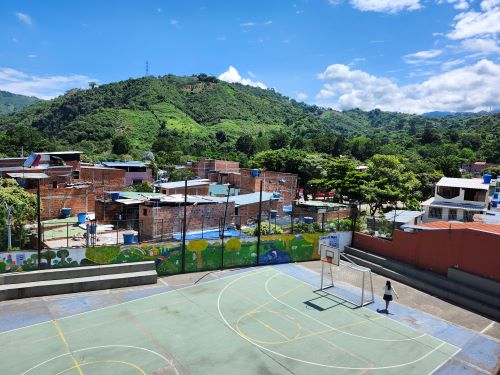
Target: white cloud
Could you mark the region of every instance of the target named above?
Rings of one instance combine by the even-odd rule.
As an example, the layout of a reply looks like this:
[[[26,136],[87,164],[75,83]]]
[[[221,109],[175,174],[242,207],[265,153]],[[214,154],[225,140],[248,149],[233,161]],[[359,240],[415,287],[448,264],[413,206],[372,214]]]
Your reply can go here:
[[[253,72],[249,71],[247,72],[248,74],[251,78],[255,78],[256,76]]]
[[[455,24],[453,25],[454,29],[449,33],[447,34],[448,38],[455,40],[489,35],[490,36],[496,36],[500,31],[500,0],[483,0],[480,5],[482,12],[473,11],[463,12],[459,14],[454,18]]]
[[[300,101],[303,101],[308,98],[308,95],[302,92],[298,92],[296,95],[296,99]]]
[[[403,59],[406,63],[411,64],[416,64],[435,63],[435,61],[428,60],[436,57],[442,54],[442,50],[436,49],[432,49],[434,50],[430,50],[420,51],[412,54],[408,54],[403,57]]]
[[[25,14],[27,13],[16,12],[15,14],[19,20],[27,25],[32,26],[32,20],[30,16],[31,15]]]
[[[246,23],[241,23],[240,26],[245,27],[251,27],[256,25],[256,23],[254,22],[244,22]]]
[[[39,57],[35,54],[31,54],[27,55],[28,58],[33,59]]]
[[[450,69],[463,64],[467,61],[463,59],[454,59],[456,60],[452,60],[444,62],[441,66],[441,69],[445,71],[450,70]]]
[[[261,82],[256,82],[251,80],[247,78],[242,78],[237,70],[232,66],[230,66],[227,71],[219,75],[218,79],[231,83],[241,83],[241,84],[260,88],[264,89],[268,88]]]
[[[267,20],[269,21],[264,22],[264,25],[270,25],[274,22],[271,20]]]
[[[50,99],[62,94],[69,89],[77,87],[82,88],[87,88],[90,81],[98,82],[98,80],[84,75],[72,75],[64,76],[60,75],[50,76],[41,76],[33,75],[7,67],[0,67],[0,90],[8,91],[13,93],[31,96],[35,96],[44,99]]]
[[[463,40],[461,44],[465,51],[470,51],[475,52],[479,55],[486,55],[491,54],[500,53],[500,47],[497,40],[491,39],[467,39]]]
[[[172,26],[176,26],[178,25],[178,21],[175,19],[171,19],[170,21],[170,25]]]
[[[389,13],[393,14],[404,10],[411,11],[417,10],[421,8],[420,1],[418,0],[350,0],[350,4],[355,8],[362,11],[368,11]]]
[[[465,0],[438,0],[438,4],[448,3],[453,5],[455,9],[463,10],[467,10],[468,9],[470,4],[468,3],[471,1]]]
[[[367,110],[378,108],[385,110],[413,113],[421,113],[433,111],[477,111],[500,107],[500,97],[497,92],[500,85],[500,65],[488,60],[480,60],[474,64],[462,67],[435,75],[425,79],[419,83],[400,86],[391,80],[384,77],[378,77],[360,70],[351,70],[347,65],[335,64],[330,66],[317,77],[328,81],[316,97],[321,105],[326,105],[341,110],[353,108],[359,108]]]

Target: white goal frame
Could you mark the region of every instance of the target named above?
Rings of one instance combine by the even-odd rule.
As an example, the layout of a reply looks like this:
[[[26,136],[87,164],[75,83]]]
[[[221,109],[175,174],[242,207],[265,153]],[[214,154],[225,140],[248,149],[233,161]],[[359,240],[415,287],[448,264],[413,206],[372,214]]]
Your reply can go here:
[[[338,248],[335,248],[333,255],[333,263],[326,259],[327,252],[331,252],[331,246],[320,245],[320,249],[322,265],[321,272],[321,283],[320,290],[325,291],[335,296],[345,300],[359,307],[365,306],[374,302],[373,283],[371,269],[361,266],[355,264],[351,261],[340,261],[340,253]],[[356,285],[353,287],[345,285],[352,291],[349,293],[341,293],[340,289],[342,289],[339,284],[343,282],[334,282],[334,271],[331,264],[335,264],[338,268],[335,272],[342,273],[346,273],[358,275],[355,281]],[[329,283],[325,285],[325,274],[329,274]],[[357,292],[351,292],[355,290]]]

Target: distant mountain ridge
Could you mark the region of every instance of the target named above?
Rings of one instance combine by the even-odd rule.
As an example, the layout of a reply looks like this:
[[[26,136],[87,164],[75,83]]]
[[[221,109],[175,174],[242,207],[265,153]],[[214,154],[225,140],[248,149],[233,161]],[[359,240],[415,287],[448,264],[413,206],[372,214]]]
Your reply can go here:
[[[189,76],[166,75],[159,77],[150,76],[106,84],[91,89],[77,90],[51,100],[41,101],[8,115],[0,116],[0,153],[13,156],[15,147],[29,151],[47,149],[75,149],[84,151],[88,158],[97,161],[124,158],[140,159],[144,152],[165,153],[173,157],[175,153],[195,157],[201,156],[239,160],[244,163],[256,152],[287,147],[332,155],[349,154],[363,161],[375,152],[417,155],[427,158],[435,157],[434,148],[442,144],[451,144],[442,152],[456,154],[463,148],[471,149],[482,160],[500,160],[496,147],[500,131],[500,114],[431,117],[378,110],[366,111],[355,109],[342,112],[303,103],[272,90],[225,82],[205,74]],[[2,148],[2,134],[5,140]]]
[[[457,116],[474,116],[500,113],[500,109],[495,109],[490,111],[468,112],[457,112],[437,111],[429,112],[422,114],[422,116],[429,117],[436,117]]]
[[[20,95],[0,90],[0,115],[9,114],[20,110],[35,103],[40,101],[41,99],[32,96],[28,96]]]

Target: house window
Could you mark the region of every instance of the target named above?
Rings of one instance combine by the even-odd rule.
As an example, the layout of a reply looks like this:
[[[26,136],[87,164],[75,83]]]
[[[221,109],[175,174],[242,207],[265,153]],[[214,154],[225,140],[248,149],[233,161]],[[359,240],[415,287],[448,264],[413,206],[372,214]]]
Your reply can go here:
[[[485,190],[473,189],[465,189],[464,198],[464,200],[469,201],[476,201],[481,202],[485,201],[486,197],[486,192]]]
[[[143,210],[143,216],[147,216],[147,210],[145,207]]]
[[[57,181],[53,181],[52,184],[53,189],[57,189],[58,185],[58,182]]]
[[[449,209],[448,216],[448,220],[457,220],[457,210],[455,209]]]
[[[144,181],[141,179],[133,179],[133,185],[140,184]]]
[[[446,199],[451,199],[459,196],[460,194],[460,188],[456,187],[438,186],[437,190],[437,194]]]
[[[431,218],[435,218],[440,219],[442,218],[442,208],[436,207],[430,207],[429,213],[429,217]]]
[[[73,171],[72,177],[74,178],[72,179],[79,179],[80,177],[80,171]]]

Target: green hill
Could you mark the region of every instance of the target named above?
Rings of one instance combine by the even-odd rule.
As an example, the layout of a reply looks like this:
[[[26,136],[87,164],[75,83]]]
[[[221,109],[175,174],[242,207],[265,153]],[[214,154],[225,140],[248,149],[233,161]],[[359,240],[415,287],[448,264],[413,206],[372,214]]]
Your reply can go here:
[[[14,94],[9,92],[3,91],[0,90],[0,115],[9,114],[20,110],[41,100],[39,98]]]
[[[86,158],[93,161],[114,158],[141,158],[144,151],[171,153],[177,151],[185,155],[233,158],[246,162],[255,152],[286,147],[327,153],[332,155],[351,154],[362,161],[377,152],[419,155],[425,159],[434,156],[437,148],[445,149],[441,153],[498,162],[500,155],[498,148],[500,129],[500,115],[467,116],[435,118],[376,110],[367,112],[359,110],[340,112],[300,103],[270,89],[266,90],[237,84],[230,84],[203,74],[182,78],[172,75],[134,79],[103,85],[89,90],[79,90],[52,100],[39,102],[10,115],[0,116],[0,154],[15,155],[22,145],[25,150],[60,149],[80,149],[86,152]]]

